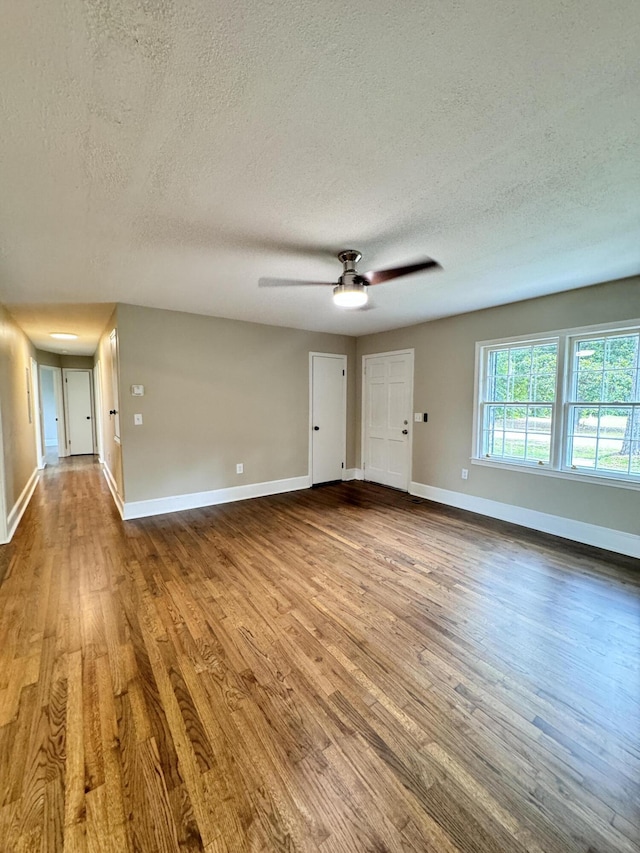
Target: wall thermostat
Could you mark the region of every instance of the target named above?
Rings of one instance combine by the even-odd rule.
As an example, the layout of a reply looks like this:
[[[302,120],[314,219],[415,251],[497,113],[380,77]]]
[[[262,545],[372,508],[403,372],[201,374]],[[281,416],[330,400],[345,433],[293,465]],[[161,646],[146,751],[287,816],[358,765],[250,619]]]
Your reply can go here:
[[[131,385],[131,395],[134,396],[143,396],[144,394],[144,387],[143,385],[133,384],[135,385]]]

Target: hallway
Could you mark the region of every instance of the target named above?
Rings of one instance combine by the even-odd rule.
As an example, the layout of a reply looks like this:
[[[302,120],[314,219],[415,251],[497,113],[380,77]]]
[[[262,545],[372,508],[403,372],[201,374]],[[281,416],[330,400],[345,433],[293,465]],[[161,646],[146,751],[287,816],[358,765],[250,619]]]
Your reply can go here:
[[[637,853],[640,849],[640,576],[637,563],[357,482],[126,523],[120,522],[97,462],[78,457],[46,470],[13,541],[0,554],[0,738],[0,851],[266,851],[433,851],[439,853]]]

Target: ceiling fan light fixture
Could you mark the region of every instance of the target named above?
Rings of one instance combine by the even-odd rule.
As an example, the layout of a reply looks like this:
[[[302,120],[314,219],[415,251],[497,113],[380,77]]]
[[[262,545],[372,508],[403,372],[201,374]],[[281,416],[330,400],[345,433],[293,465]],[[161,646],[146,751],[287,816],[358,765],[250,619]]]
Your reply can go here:
[[[333,300],[336,305],[343,308],[358,308],[364,306],[368,300],[367,286],[363,284],[358,283],[356,284],[338,284],[333,291]]]

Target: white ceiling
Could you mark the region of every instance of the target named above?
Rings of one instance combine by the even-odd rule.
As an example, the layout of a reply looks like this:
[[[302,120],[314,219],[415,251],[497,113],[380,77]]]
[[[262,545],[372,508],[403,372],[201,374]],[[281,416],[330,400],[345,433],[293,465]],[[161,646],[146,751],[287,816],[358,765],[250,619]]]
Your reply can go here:
[[[401,4],[378,0],[284,0],[278,3],[195,0],[59,0],[11,0],[4,8],[0,39],[4,108],[0,164],[0,299],[6,303],[127,302],[305,328],[359,334],[631,275],[640,272],[640,4],[635,0],[539,0],[535,3],[495,0],[405,0]],[[444,273],[418,275],[371,289],[376,310],[349,313],[333,307],[330,288],[258,290],[260,275],[335,280],[341,268],[331,256],[341,248],[357,248],[365,254],[361,270],[409,262],[427,253],[443,265]]]

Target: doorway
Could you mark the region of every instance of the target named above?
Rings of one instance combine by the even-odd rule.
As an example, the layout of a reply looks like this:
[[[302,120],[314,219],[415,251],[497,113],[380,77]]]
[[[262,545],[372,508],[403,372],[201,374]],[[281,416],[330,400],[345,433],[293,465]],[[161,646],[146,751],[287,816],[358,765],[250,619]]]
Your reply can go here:
[[[58,458],[66,455],[63,405],[62,400],[62,372],[60,368],[41,364],[39,369],[40,385],[40,402],[45,464],[57,464]]]
[[[363,356],[362,460],[364,479],[408,492],[410,478],[412,441],[411,416],[413,401],[413,374],[414,350],[408,350]]]
[[[342,480],[346,459],[346,377],[347,359],[346,355],[310,353],[310,461],[311,485]]]
[[[93,372],[89,369],[63,369],[66,431],[66,442],[69,455],[86,455],[95,453],[93,419],[93,393],[92,384]]]

